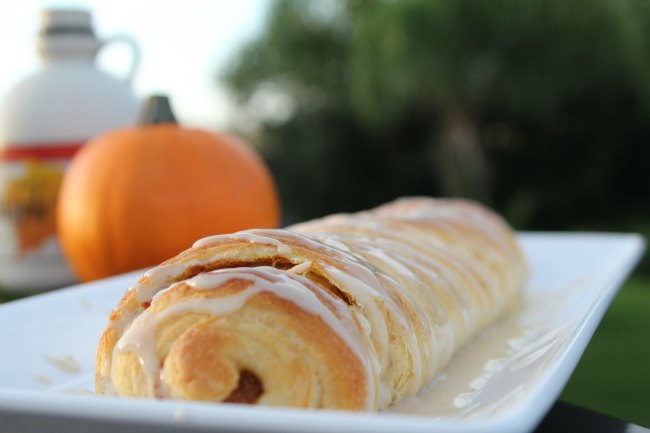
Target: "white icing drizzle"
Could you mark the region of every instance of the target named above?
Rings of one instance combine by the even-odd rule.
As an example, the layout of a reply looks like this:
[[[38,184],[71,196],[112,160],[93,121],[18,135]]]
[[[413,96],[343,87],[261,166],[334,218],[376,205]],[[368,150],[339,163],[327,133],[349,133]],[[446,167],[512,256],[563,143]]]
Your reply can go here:
[[[160,312],[154,313],[149,309],[140,314],[123,334],[115,346],[114,356],[126,352],[132,352],[138,357],[143,372],[148,379],[151,386],[151,393],[154,394],[154,390],[159,382],[160,368],[160,361],[156,355],[155,346],[156,339],[155,334],[159,325],[169,318],[185,312],[204,312],[219,315],[227,314],[240,308],[257,291],[247,290],[225,298],[207,299],[192,299],[175,304]],[[193,285],[193,280],[207,274],[201,274],[185,283]],[[166,291],[162,291],[157,294],[158,297]]]
[[[380,293],[375,290],[374,284],[368,284],[361,279],[347,272],[343,272],[338,269],[333,267],[325,266],[324,269],[338,287],[345,287],[345,292],[351,294],[355,301],[362,305],[364,315],[370,325],[370,336],[371,340],[374,344],[370,346],[379,366],[379,373],[387,371],[389,356],[389,341],[388,326],[382,313],[380,308],[383,303],[380,299],[384,298]],[[380,405],[384,402],[390,399],[390,392],[386,387],[386,383],[380,380],[378,393],[378,397]]]
[[[256,234],[254,230],[249,230],[245,231],[241,231],[233,234],[217,235],[204,238],[198,240],[193,244],[193,248],[197,248],[225,239],[243,240],[252,243],[270,244],[276,247],[279,254],[283,254],[286,255],[291,253],[291,248],[277,239]]]
[[[152,394],[160,380],[160,363],[155,350],[155,334],[159,326],[170,318],[187,312],[206,313],[215,316],[223,316],[240,309],[250,298],[263,291],[269,292],[295,304],[304,310],[321,318],[347,345],[363,364],[369,386],[367,396],[367,409],[371,409],[375,403],[374,380],[375,372],[365,348],[364,340],[358,332],[347,309],[338,303],[331,305],[338,306],[338,315],[333,313],[318,297],[315,292],[324,290],[307,279],[296,274],[264,266],[265,267],[225,269],[201,274],[182,282],[198,290],[213,290],[235,279],[249,281],[250,285],[245,289],[232,295],[206,299],[196,298],[180,301],[158,312],[153,312],[153,308],[146,310],[138,316],[120,338],[114,349],[114,356],[126,352],[132,352],[139,358],[143,373],[149,380]],[[152,305],[166,292],[173,289],[175,284],[159,292],[152,301]],[[312,264],[307,262],[293,268],[302,267],[306,271]]]
[[[384,408],[398,398],[413,395],[447,363],[456,349],[479,331],[511,302],[523,279],[522,273],[512,272],[512,268],[524,268],[522,254],[514,242],[512,233],[498,217],[481,207],[455,200],[405,199],[372,210],[349,215],[341,214],[296,225],[284,230],[253,230],[204,238],[194,243],[194,248],[221,246],[221,241],[234,240],[253,246],[268,245],[295,265],[287,271],[266,267],[226,269],[200,274],[183,282],[199,290],[212,290],[235,278],[249,281],[251,285],[236,294],[208,299],[183,300],[156,313],[151,308],[122,321],[124,331],[114,350],[114,355],[127,351],[135,352],[152,384],[160,380],[160,363],[155,353],[155,333],[158,326],[170,317],[188,312],[225,315],[237,310],[259,292],[268,291],[321,318],[350,348],[362,362],[368,376],[367,409]],[[139,301],[152,299],[152,306],[169,290],[173,290],[177,279],[190,267],[202,263],[190,258],[149,270],[143,283],[132,287]],[[353,301],[351,306],[337,305],[337,314],[333,313],[315,293],[325,290],[302,275],[316,270]],[[397,345],[403,345],[409,358],[407,381],[395,389],[395,373],[403,366],[391,359]],[[248,257],[240,244],[238,253]]]
[[[187,262],[180,262],[164,264],[160,265],[145,272],[144,276],[146,280],[146,284],[137,284],[129,289],[135,291],[138,302],[142,302],[151,300],[161,287],[166,287],[172,281],[173,281],[187,269],[193,266],[202,265],[198,260],[194,260]]]
[[[297,225],[289,228],[354,256],[362,266],[373,271],[393,276],[394,282],[417,320],[421,323],[426,338],[415,338],[411,323],[402,312],[404,308],[388,296],[368,297],[367,293],[381,291],[377,285],[370,284],[371,289],[349,279],[337,270],[324,268],[331,278],[362,305],[377,344],[377,355],[384,374],[387,367],[385,353],[389,349],[386,338],[377,329],[385,330],[387,325],[376,308],[382,306],[391,312],[390,317],[404,329],[398,336],[405,342],[412,357],[412,380],[407,389],[407,395],[413,395],[425,383],[433,379],[436,371],[447,363],[456,349],[496,316],[512,298],[513,287],[521,282],[499,280],[496,275],[507,275],[506,268],[522,262],[521,254],[510,242],[511,233],[499,219],[481,209],[470,209],[464,204],[448,201],[431,206],[431,200],[426,200],[407,210],[409,203],[398,202],[381,207],[375,211],[346,215],[337,215]],[[379,407],[383,408],[389,399],[386,394],[392,391],[384,381],[389,378],[382,374]],[[447,312],[441,311],[441,295],[456,306]],[[458,311],[462,320],[449,320],[452,311]],[[435,282],[434,288],[425,281]],[[502,273],[495,273],[493,269],[500,269]]]

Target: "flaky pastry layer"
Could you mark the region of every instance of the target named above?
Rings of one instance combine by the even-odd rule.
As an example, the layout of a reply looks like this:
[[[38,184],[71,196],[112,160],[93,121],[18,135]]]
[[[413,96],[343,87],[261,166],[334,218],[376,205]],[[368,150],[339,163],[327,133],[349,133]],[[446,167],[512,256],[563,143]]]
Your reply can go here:
[[[339,214],[289,227],[285,230],[252,230],[198,240],[193,247],[144,274],[126,293],[112,315],[97,347],[96,390],[100,394],[339,409],[378,410],[415,393],[437,375],[457,349],[493,321],[513,303],[527,276],[525,259],[510,228],[494,212],[470,201],[406,198],[357,214]]]

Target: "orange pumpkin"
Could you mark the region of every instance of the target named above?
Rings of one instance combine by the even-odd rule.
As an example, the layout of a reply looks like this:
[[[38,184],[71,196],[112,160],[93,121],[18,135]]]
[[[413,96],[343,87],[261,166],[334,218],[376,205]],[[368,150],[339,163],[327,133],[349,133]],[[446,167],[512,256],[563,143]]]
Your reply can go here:
[[[80,279],[87,281],[157,264],[190,247],[194,241],[202,237],[252,228],[273,228],[279,225],[279,202],[271,175],[258,155],[244,143],[232,137],[196,129],[185,129],[174,123],[168,100],[158,97],[150,106],[149,124],[108,133],[92,140],[76,155],[66,173],[59,195],[57,214],[57,229],[63,251]]]

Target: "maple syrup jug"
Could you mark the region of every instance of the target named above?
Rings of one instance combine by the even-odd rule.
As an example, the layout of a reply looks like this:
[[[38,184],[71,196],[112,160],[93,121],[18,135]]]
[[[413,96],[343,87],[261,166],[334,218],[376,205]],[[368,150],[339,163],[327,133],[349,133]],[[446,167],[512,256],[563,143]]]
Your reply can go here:
[[[139,113],[139,101],[131,89],[130,82],[139,60],[137,47],[127,39],[133,50],[132,67],[126,78],[118,78],[95,68],[95,57],[101,48],[116,39],[99,40],[95,35],[89,11],[75,9],[52,9],[43,11],[38,43],[42,64],[40,69],[17,84],[3,99],[0,109],[0,290],[28,293],[61,287],[77,281],[60,251],[55,229],[56,202],[60,184],[69,161],[86,141],[102,132],[135,124]]]

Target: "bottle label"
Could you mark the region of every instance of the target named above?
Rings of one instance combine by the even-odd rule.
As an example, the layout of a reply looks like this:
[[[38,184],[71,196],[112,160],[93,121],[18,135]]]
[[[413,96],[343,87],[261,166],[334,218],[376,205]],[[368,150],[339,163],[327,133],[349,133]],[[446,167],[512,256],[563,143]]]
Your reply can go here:
[[[68,281],[50,282],[55,286],[73,282],[71,273],[61,253],[56,235],[56,206],[59,190],[65,170],[70,160],[79,149],[83,143],[57,143],[37,146],[8,146],[0,154],[0,287],[11,289],[15,286],[34,284],[34,290],[38,290],[45,282],[46,278],[63,279]]]

